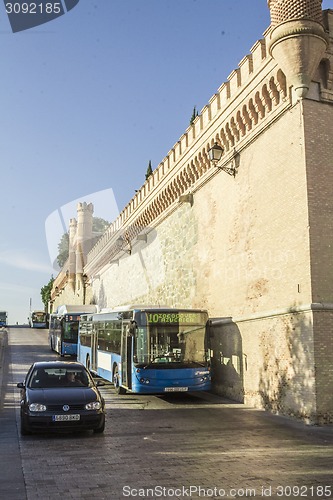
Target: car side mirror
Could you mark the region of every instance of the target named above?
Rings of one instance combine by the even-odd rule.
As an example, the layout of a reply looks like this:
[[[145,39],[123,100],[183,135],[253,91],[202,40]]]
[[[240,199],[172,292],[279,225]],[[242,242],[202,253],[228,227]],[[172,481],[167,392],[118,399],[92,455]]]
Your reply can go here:
[[[17,388],[24,389],[25,388],[25,384],[22,382],[18,383],[17,384]]]
[[[102,380],[98,380],[94,383],[96,383],[96,386],[104,386],[105,384]]]

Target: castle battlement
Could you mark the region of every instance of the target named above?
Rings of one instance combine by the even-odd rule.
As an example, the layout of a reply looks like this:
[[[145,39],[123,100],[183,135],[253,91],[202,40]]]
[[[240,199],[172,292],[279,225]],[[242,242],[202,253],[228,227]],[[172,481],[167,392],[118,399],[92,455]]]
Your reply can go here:
[[[224,156],[226,163],[232,162],[235,151],[239,152],[266,126],[288,107],[293,106],[292,96],[289,90],[291,83],[269,53],[269,48],[271,41],[272,28],[270,26],[264,33],[264,38],[257,41],[235,69],[203,108],[200,113],[134,196],[88,254],[86,267],[89,274],[94,272],[121,252],[123,248],[115,243],[120,233],[126,233],[126,238],[130,241],[162,215],[166,215],[168,211],[181,195],[189,191],[194,192],[207,177],[217,172],[208,160],[208,151],[215,141],[224,148]],[[324,22],[328,29],[333,23],[333,11],[325,11]],[[322,88],[321,98],[331,101],[333,97],[329,89]],[[326,72],[331,75],[330,64]],[[332,57],[328,49],[327,59]],[[333,79],[328,77],[329,83]],[[108,254],[102,259],[104,253]]]
[[[227,81],[222,84],[199,114],[147,180],[88,254],[86,269],[89,275],[114,258],[121,250],[116,243],[120,232],[127,232],[130,241],[161,216],[165,216],[171,207],[183,193],[196,191],[202,182],[206,182],[206,177],[218,173],[210,163],[208,157],[209,148],[216,142],[222,145],[225,151],[224,155],[226,162],[232,162],[235,148],[244,147],[269,114],[272,120],[278,107],[283,108],[290,105],[287,99],[287,85],[285,77],[267,51],[267,42],[265,38],[256,42],[251,49],[251,52],[242,59],[238,68],[231,72]],[[269,36],[270,30],[265,31],[265,37]],[[101,256],[106,253],[104,260]]]
[[[231,72],[227,81],[222,84],[199,114],[147,180],[88,254],[86,268],[88,275],[93,274],[109,262],[125,248],[115,243],[120,233],[126,233],[126,238],[130,241],[152,224],[156,224],[160,218],[165,216],[182,194],[190,191],[195,192],[208,177],[216,174],[216,169],[209,163],[208,152],[215,141],[224,148],[224,157],[226,164],[233,162],[235,152],[239,153],[248,144],[267,126],[289,107],[293,106],[293,97],[289,90],[291,85],[286,76],[268,52],[272,31],[269,27],[264,34],[264,38],[257,41],[252,47],[250,53],[241,60],[238,68]],[[333,96],[330,90],[322,85],[320,98],[332,101]],[[333,11],[325,11],[325,23],[327,27],[332,26]],[[331,76],[330,64],[327,68],[327,74]],[[332,57],[328,49],[326,58]],[[328,76],[328,83],[333,79]]]

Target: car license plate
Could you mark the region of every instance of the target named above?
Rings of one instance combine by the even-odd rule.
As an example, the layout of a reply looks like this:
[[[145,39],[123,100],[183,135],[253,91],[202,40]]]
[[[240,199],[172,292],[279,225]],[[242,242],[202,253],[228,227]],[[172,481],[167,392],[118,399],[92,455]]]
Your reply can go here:
[[[184,392],[188,391],[188,387],[166,387],[164,390],[164,392]]]
[[[58,421],[76,421],[80,420],[80,415],[78,414],[68,414],[64,415],[54,415],[52,416],[52,420],[57,422]]]

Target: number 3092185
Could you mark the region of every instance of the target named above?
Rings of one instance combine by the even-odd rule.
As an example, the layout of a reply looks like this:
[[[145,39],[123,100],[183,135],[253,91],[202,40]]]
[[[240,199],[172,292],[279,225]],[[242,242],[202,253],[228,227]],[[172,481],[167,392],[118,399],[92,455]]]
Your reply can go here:
[[[45,3],[40,3],[30,2],[32,3],[25,2],[21,3],[17,2],[6,2],[6,10],[7,14],[60,14],[62,11],[60,2],[56,2],[52,3],[51,2]]]

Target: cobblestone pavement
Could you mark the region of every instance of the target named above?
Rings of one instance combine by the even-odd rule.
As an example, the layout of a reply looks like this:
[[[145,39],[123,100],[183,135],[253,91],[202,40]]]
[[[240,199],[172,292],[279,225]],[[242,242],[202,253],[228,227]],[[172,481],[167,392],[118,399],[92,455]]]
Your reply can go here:
[[[0,418],[0,498],[20,500],[51,499],[76,499],[175,498],[269,498],[273,499],[300,498],[314,499],[333,498],[333,427],[311,427],[231,402],[210,394],[204,394],[199,397],[187,395],[170,395],[161,397],[131,395],[117,396],[109,384],[102,388],[107,404],[107,421],[105,435],[95,435],[91,433],[28,436],[21,439],[18,432],[19,416],[19,393],[15,384],[22,380],[28,366],[34,360],[51,359],[56,356],[48,350],[45,331],[11,329],[9,333],[9,347],[6,353],[9,375],[4,377],[5,389]]]

